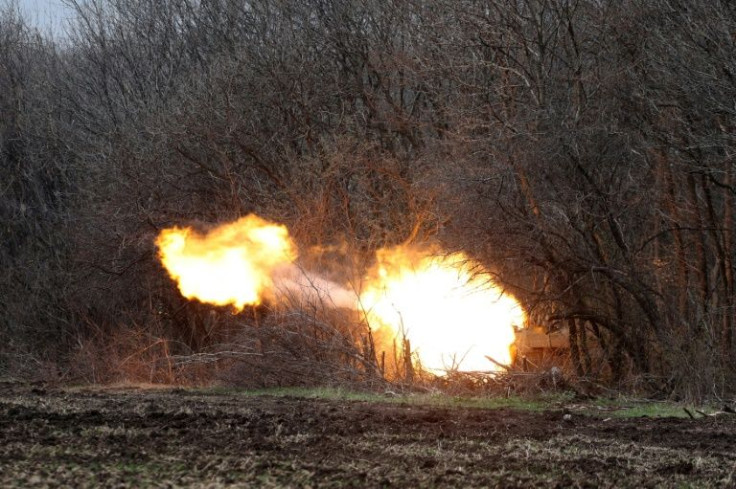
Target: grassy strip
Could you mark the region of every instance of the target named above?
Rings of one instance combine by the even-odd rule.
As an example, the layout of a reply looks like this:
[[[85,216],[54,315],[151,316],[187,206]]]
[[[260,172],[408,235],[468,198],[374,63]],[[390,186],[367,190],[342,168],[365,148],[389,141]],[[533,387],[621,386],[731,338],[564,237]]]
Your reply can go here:
[[[615,398],[601,398],[580,403],[574,400],[574,394],[568,392],[543,394],[531,397],[512,396],[508,397],[467,397],[453,396],[442,393],[418,393],[400,394],[353,391],[340,388],[323,387],[309,388],[291,387],[250,390],[217,387],[206,389],[206,393],[252,396],[274,396],[347,401],[378,402],[405,405],[452,408],[456,407],[486,409],[510,409],[535,412],[566,409],[574,413],[600,417],[634,418],[639,417],[662,418],[688,418],[685,408],[696,414],[696,407],[669,402],[662,402],[623,397]],[[711,413],[716,410],[710,408],[698,408],[701,412]]]
[[[354,391],[341,388],[325,387],[306,388],[295,387],[272,388],[252,390],[246,390],[218,387],[213,387],[199,392],[220,395],[228,395],[294,397],[312,399],[321,399],[339,401],[353,401],[372,402],[433,407],[458,407],[488,409],[496,409],[505,408],[529,411],[542,411],[561,407],[572,398],[572,394],[564,393],[557,393],[542,395],[532,398],[516,396],[506,397],[471,397],[453,396],[443,393],[382,393],[363,391]]]
[[[582,407],[582,413],[597,416],[628,418],[637,418],[641,417],[658,418],[688,418],[687,409],[697,417],[701,417],[696,410],[710,414],[717,411],[711,407],[703,407],[697,408],[694,406],[671,402],[657,401],[624,397],[612,398],[599,398]]]
[[[535,396],[483,397],[473,397],[455,396],[440,392],[434,393],[405,393],[360,391],[333,387],[283,387],[259,389],[250,389],[217,386],[202,388],[177,388],[177,390],[204,395],[270,396],[341,401],[358,401],[443,408],[510,409],[534,412],[553,410],[566,410],[572,413],[605,418],[688,418],[687,409],[696,419],[719,411],[713,406],[700,407],[678,403],[643,399],[621,396],[613,398],[600,398],[584,401],[577,401],[573,392],[543,393]],[[160,385],[127,384],[118,386],[101,386],[66,387],[70,391],[106,390],[111,391],[144,390],[170,390],[172,386]]]

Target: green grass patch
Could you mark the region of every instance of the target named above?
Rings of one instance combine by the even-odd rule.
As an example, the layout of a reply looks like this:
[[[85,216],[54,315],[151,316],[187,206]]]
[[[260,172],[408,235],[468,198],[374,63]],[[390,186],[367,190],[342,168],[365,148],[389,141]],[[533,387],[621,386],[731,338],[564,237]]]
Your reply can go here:
[[[587,405],[583,405],[581,411],[584,414],[609,417],[630,418],[646,417],[655,418],[689,418],[686,408],[695,418],[703,417],[698,411],[709,414],[715,412],[714,409],[706,407],[698,407],[671,402],[647,400],[623,397],[616,398],[600,398],[592,401]]]
[[[215,387],[197,391],[203,394],[224,395],[295,397],[309,399],[321,399],[337,401],[350,401],[373,402],[443,408],[510,409],[537,412],[552,410],[568,409],[574,413],[600,417],[635,418],[639,417],[660,418],[689,418],[685,407],[697,418],[703,417],[696,410],[709,414],[716,410],[709,408],[698,408],[688,405],[623,397],[613,398],[602,398],[581,402],[575,400],[573,392],[547,393],[534,396],[512,396],[476,397],[454,396],[443,393],[384,393],[360,391],[329,387],[284,387],[252,390],[220,387]]]
[[[454,396],[443,393],[382,393],[362,391],[352,391],[347,389],[326,387],[306,388],[297,387],[248,390],[216,387],[207,389],[205,393],[251,396],[269,396],[292,397],[341,401],[377,402],[394,404],[452,408],[456,407],[486,409],[499,409],[504,408],[528,411],[541,411],[563,407],[573,396],[569,393],[553,393],[531,397],[512,396],[508,397],[474,397]]]

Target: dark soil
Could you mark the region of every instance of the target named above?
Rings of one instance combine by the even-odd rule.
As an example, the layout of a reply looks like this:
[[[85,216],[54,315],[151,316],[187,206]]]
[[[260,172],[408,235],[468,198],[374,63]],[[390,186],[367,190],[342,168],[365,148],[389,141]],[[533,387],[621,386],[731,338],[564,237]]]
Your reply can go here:
[[[0,487],[138,487],[142,486],[251,487],[725,487],[736,486],[736,416],[728,415],[698,419],[607,419],[554,411],[539,413],[501,409],[489,410],[263,396],[206,393],[177,390],[74,391],[5,384],[0,387]]]

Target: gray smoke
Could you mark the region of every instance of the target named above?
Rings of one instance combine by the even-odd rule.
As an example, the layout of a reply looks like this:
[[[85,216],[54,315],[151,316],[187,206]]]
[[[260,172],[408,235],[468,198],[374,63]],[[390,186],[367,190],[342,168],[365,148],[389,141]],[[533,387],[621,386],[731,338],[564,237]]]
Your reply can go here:
[[[357,293],[333,281],[327,279],[314,272],[305,270],[295,265],[290,265],[278,269],[273,276],[276,293],[276,298],[279,303],[297,303],[324,306],[332,308],[341,308],[356,309],[358,301]]]

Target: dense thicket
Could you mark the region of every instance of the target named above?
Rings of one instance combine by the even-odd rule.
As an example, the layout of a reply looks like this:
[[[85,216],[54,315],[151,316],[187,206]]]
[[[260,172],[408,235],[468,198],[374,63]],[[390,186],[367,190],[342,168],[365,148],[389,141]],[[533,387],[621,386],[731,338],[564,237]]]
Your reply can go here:
[[[347,263],[363,264],[376,248],[409,240],[436,240],[448,249],[463,249],[487,265],[526,305],[534,322],[551,328],[563,325],[571,331],[571,363],[577,375],[625,386],[634,381],[649,388],[697,398],[733,394],[736,379],[735,234],[736,8],[728,2],[709,0],[526,0],[294,1],[272,0],[71,0],[79,16],[61,43],[37,34],[9,5],[0,13],[0,296],[1,369],[69,368],[126,331],[131,352],[201,353],[226,338],[234,318],[181,301],[156,262],[152,239],[159,228],[175,223],[221,222],[253,211],[289,226],[303,250],[312,248]],[[295,352],[281,344],[278,369],[298,361],[325,359],[352,335],[313,317],[309,346]]]

